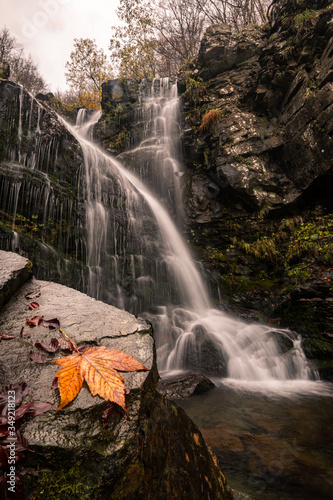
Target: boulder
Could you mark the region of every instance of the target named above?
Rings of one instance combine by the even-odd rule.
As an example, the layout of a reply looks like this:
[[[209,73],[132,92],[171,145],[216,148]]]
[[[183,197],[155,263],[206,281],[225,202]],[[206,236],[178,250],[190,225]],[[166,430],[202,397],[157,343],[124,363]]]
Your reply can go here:
[[[202,69],[199,73],[203,80],[207,80],[247,60],[260,53],[262,42],[261,43],[262,34],[257,26],[253,25],[249,25],[239,34],[234,32],[228,24],[216,24],[208,27],[202,40],[199,52],[198,62]]]
[[[0,328],[1,332],[16,337],[0,342],[0,386],[27,382],[29,391],[22,404],[35,400],[54,403],[49,412],[25,420],[20,426],[22,433],[29,443],[29,449],[15,467],[22,474],[26,497],[70,499],[155,499],[158,491],[158,499],[227,499],[232,498],[223,476],[197,428],[181,409],[156,392],[158,377],[151,326],[146,321],[59,284],[32,279],[22,286],[2,310]],[[58,318],[63,331],[80,346],[104,346],[108,349],[123,350],[145,365],[149,371],[122,373],[129,392],[126,396],[126,412],[113,408],[108,425],[103,424],[102,415],[108,404],[98,396],[93,397],[85,384],[75,399],[57,413],[59,398],[58,390],[52,390],[52,383],[58,368],[52,361],[65,356],[66,352],[52,354],[43,352],[44,363],[37,363],[30,358],[30,351],[37,351],[36,340],[48,346],[52,338],[59,338],[59,332],[42,326],[30,327],[25,320],[35,314],[28,309],[29,300],[25,297],[27,293],[40,290],[38,313],[46,319]],[[14,269],[16,269],[16,255],[9,255]],[[23,326],[25,334],[19,336]]]
[[[192,62],[193,70],[181,75],[182,85],[186,87],[186,79],[196,80],[204,89],[201,106],[195,105],[193,110],[185,92],[184,109],[192,129],[186,129],[182,137],[186,165],[189,171],[185,205],[190,219],[199,224],[216,221],[225,217],[265,211],[291,211],[307,205],[310,200],[330,208],[332,204],[330,194],[333,184],[331,159],[333,151],[331,110],[333,97],[332,45],[333,47],[332,10],[328,9],[317,12],[313,11],[307,25],[304,21],[297,29],[293,16],[288,13],[277,32],[267,33],[257,27],[248,26],[239,33],[234,32],[225,24],[209,26],[204,36],[197,59]],[[201,114],[201,119],[207,109],[220,111],[219,119],[213,126],[203,129],[199,121],[194,124],[193,117]],[[305,7],[294,4],[300,20]]]
[[[186,375],[184,376],[178,376],[164,379],[159,381],[157,388],[159,392],[171,399],[186,398],[193,395],[201,394],[215,387],[215,384],[211,380],[206,377],[202,375]]]
[[[0,250],[0,309],[10,298],[31,276],[31,270],[32,266],[31,262],[17,254]]]

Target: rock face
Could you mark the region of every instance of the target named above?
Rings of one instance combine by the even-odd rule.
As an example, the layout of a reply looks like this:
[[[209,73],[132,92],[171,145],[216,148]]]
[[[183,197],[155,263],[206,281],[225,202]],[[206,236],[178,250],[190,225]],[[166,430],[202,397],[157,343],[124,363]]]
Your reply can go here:
[[[94,129],[94,138],[101,143],[106,150],[113,154],[119,154],[130,148],[137,146],[143,138],[148,117],[146,113],[142,113],[144,107],[142,101],[147,97],[151,96],[153,92],[157,93],[160,89],[160,79],[143,79],[140,83],[134,79],[117,79],[111,80],[102,84],[102,94],[101,105],[103,114],[99,122]],[[170,79],[173,84],[175,79]]]
[[[329,1],[304,1],[285,0],[273,2],[270,8],[271,25],[260,29],[250,26],[237,35],[226,25],[211,26],[204,36],[198,55],[179,76],[184,115],[184,129],[182,140],[187,176],[185,191],[185,209],[189,223],[189,238],[203,262],[213,293],[220,303],[228,297],[234,312],[249,317],[289,327],[302,333],[307,355],[315,361],[322,377],[332,379],[332,336],[331,309],[332,289],[330,285],[332,261],[330,250],[333,240],[332,221],[333,155],[332,84],[333,13]],[[316,285],[311,301],[304,297],[296,298],[298,286],[305,292],[314,283],[327,283],[325,290]]]
[[[31,390],[23,402],[35,400],[53,402],[53,406],[47,413],[27,420],[21,426],[22,433],[36,453],[26,452],[26,457],[17,464],[17,472],[23,468],[26,494],[37,499],[46,498],[137,499],[156,499],[156,491],[160,499],[227,499],[231,497],[223,476],[206,446],[199,431],[182,410],[156,392],[158,377],[151,327],[147,322],[61,285],[33,279],[27,282],[15,293],[10,303],[1,310],[0,328],[3,333],[12,334],[16,338],[0,342],[0,382],[2,386],[26,382]],[[57,357],[64,357],[65,353],[44,354],[45,364],[38,364],[31,360],[29,353],[36,350],[34,343],[38,340],[48,345],[51,339],[59,336],[58,332],[41,326],[28,327],[25,319],[30,316],[26,293],[40,289],[39,312],[45,319],[57,317],[63,330],[80,345],[105,346],[110,349],[120,349],[142,362],[150,371],[144,372],[123,373],[125,382],[130,391],[126,398],[127,413],[114,411],[110,417],[108,429],[102,426],[102,414],[108,404],[98,396],[93,397],[85,385],[74,401],[56,414],[59,399],[58,392],[50,388],[58,367],[52,363]],[[7,254],[8,269],[17,269],[17,255]],[[30,333],[30,338],[18,335],[22,327]]]
[[[0,125],[1,137],[0,141],[1,185],[0,245],[3,250],[18,250],[33,261],[35,275],[45,278],[59,281],[61,276],[63,284],[73,284],[76,275],[77,287],[82,289],[85,270],[82,264],[84,260],[84,245],[78,244],[84,237],[84,228],[85,216],[77,180],[78,173],[82,167],[83,157],[80,145],[59,121],[57,115],[50,109],[36,100],[20,86],[11,82],[0,81]]]
[[[183,80],[185,113],[191,128],[186,129],[183,138],[185,161],[191,172],[187,195],[188,216],[200,224],[225,216],[278,208],[305,203],[310,199],[316,197],[329,204],[329,194],[332,184],[332,136],[331,110],[333,91],[331,79],[332,67],[331,49],[333,41],[332,14],[329,9],[304,13],[304,9],[297,15],[289,18],[273,33],[266,34],[257,27],[247,27],[239,34],[233,33],[227,25],[215,25],[208,28],[202,42],[198,58],[190,64],[190,70],[182,75]],[[194,104],[191,87],[202,91],[201,104]],[[210,110],[219,110],[219,118],[214,123],[205,117]],[[198,111],[202,118],[201,127],[198,121]]]
[[[32,264],[24,258],[16,254],[5,252],[0,250],[0,309],[18,289],[22,286],[31,275]]]

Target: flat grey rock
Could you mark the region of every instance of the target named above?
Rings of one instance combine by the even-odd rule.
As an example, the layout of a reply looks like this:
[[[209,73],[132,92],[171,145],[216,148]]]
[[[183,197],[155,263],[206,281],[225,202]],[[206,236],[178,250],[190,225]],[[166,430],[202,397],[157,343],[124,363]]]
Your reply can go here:
[[[0,309],[7,302],[20,286],[28,280],[31,275],[31,268],[32,266],[29,260],[15,253],[0,250]]]

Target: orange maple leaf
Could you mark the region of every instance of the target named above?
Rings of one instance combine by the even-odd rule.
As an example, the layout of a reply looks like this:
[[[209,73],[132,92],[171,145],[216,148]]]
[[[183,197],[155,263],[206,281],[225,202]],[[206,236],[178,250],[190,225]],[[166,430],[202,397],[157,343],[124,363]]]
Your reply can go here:
[[[64,407],[75,398],[81,389],[84,380],[86,381],[93,396],[98,395],[108,401],[115,402],[125,410],[125,387],[123,378],[116,370],[125,372],[132,371],[148,370],[145,366],[123,351],[117,350],[106,350],[106,346],[96,347],[88,347],[84,350],[80,351],[72,344],[76,352],[69,356],[55,360],[54,363],[63,367],[57,372],[58,384],[61,400],[57,412]]]

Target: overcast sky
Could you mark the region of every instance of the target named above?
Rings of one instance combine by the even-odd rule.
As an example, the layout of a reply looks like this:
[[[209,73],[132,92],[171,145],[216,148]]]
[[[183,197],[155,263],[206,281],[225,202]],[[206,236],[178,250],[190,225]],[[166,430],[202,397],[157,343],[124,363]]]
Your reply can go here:
[[[111,26],[119,23],[115,12],[119,2],[118,0],[0,0],[0,29],[5,25],[20,43],[24,43],[26,55],[31,54],[34,60],[38,64],[41,74],[49,82],[51,91],[62,90],[66,89],[65,70],[65,64],[68,60],[73,47],[73,38],[90,38],[95,39],[98,47],[103,49],[109,55],[108,47],[111,34]]]

